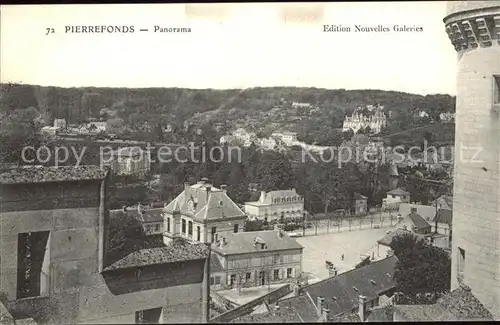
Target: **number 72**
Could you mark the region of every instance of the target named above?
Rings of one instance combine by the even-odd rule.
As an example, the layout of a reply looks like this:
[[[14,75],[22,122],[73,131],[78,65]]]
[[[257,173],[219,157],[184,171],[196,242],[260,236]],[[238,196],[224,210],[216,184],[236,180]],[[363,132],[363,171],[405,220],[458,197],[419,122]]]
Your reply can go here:
[[[46,35],[50,34],[51,33],[55,33],[55,32],[54,28],[46,28]]]

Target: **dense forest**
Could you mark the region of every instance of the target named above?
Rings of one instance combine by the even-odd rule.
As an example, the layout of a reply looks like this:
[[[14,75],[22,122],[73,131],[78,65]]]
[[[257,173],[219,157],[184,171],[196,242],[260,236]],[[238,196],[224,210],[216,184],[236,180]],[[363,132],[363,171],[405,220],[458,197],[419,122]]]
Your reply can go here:
[[[284,87],[229,90],[162,88],[133,89],[121,88],[66,88],[11,84],[1,84],[0,103],[0,162],[18,162],[22,148],[28,145],[37,145],[44,140],[37,136],[42,126],[52,124],[55,118],[64,118],[71,124],[97,119],[108,121],[108,127],[120,136],[146,141],[157,140],[174,143],[203,142],[215,146],[222,134],[237,127],[244,127],[264,137],[278,128],[298,132],[300,140],[321,145],[338,145],[351,138],[340,130],[345,114],[351,114],[359,105],[382,104],[388,117],[388,127],[380,134],[393,145],[397,143],[420,144],[422,139],[439,142],[454,141],[454,124],[439,124],[439,113],[455,111],[455,98],[447,95],[418,95],[391,91],[302,88]],[[346,205],[355,191],[370,197],[370,204],[379,204],[387,188],[387,166],[382,166],[375,175],[371,169],[353,164],[339,170],[334,164],[312,164],[294,161],[289,153],[261,153],[250,147],[246,152],[247,156],[242,163],[216,164],[192,164],[186,163],[168,166],[168,170],[160,170],[161,178],[156,191],[151,191],[151,185],[133,189],[135,201],[169,200],[177,191],[175,184],[207,177],[217,186],[225,182],[233,198],[238,202],[246,201],[251,194],[248,189],[251,183],[259,183],[259,189],[267,190],[294,187],[306,195],[309,209],[321,212]],[[292,102],[309,102],[311,107],[293,108]],[[430,117],[423,119],[418,117],[419,111],[425,111]],[[201,134],[192,131],[193,127],[203,130]],[[125,202],[114,202],[118,208]],[[221,129],[215,130],[214,125],[222,125]],[[51,146],[63,144],[56,140]],[[168,124],[170,131],[164,132]],[[82,163],[95,163],[89,160]]]

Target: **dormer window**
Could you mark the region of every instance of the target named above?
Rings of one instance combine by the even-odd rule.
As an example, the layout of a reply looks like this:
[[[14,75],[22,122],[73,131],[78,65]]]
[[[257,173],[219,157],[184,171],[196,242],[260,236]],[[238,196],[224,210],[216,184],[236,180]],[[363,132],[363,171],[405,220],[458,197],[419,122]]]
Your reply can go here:
[[[391,275],[388,273],[386,273],[386,276],[390,278],[391,278]]]
[[[353,290],[357,292],[358,292],[358,289],[354,286],[353,285]]]
[[[374,285],[376,285],[376,282],[372,279],[369,281]]]
[[[261,244],[261,249],[265,249],[265,243],[261,243],[260,246]]]

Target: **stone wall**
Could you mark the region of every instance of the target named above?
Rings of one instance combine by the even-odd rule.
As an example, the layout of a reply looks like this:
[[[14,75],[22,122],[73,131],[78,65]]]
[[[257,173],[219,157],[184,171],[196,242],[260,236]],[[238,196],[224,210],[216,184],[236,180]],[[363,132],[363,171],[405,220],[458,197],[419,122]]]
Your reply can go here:
[[[1,229],[0,252],[0,290],[3,294],[4,303],[15,318],[23,318],[32,317],[41,324],[86,323],[135,323],[135,311],[161,307],[163,311],[162,316],[167,322],[181,322],[198,323],[203,321],[207,302],[203,300],[203,292],[209,292],[203,278],[205,261],[185,263],[181,265],[163,265],[163,268],[153,267],[143,269],[142,280],[137,280],[132,271],[112,274],[99,272],[99,238],[103,236],[99,226],[99,222],[102,206],[66,209],[11,211],[2,211],[0,218]],[[49,291],[47,296],[21,299],[17,299],[17,238],[19,233],[50,230],[50,246]],[[99,201],[99,180],[85,194],[90,199]],[[64,195],[71,195],[72,191],[68,189],[60,193],[61,202],[65,199]],[[19,207],[36,205],[36,201],[23,204],[18,200]],[[36,199],[28,195],[29,200]],[[15,194],[11,187],[10,193]],[[55,188],[48,184],[48,188]]]
[[[486,17],[488,24],[497,24],[496,29],[500,28],[499,20],[493,20],[492,14],[496,9],[496,16],[500,15],[500,6],[493,10],[494,1],[479,1],[477,2],[458,2],[450,5],[450,12],[463,11],[458,15],[450,16],[446,21],[448,32],[458,53],[456,123],[454,193],[452,256],[452,290],[458,286],[459,247],[465,251],[464,283],[470,286],[474,295],[493,313],[496,318],[500,320],[500,151],[500,124],[499,113],[493,109],[493,75],[500,75],[500,47],[498,34],[492,31],[489,44],[473,32],[470,37],[461,38],[456,35],[467,35],[466,29],[483,24],[481,13],[487,11],[464,12],[465,9],[476,9],[489,6],[490,16]]]

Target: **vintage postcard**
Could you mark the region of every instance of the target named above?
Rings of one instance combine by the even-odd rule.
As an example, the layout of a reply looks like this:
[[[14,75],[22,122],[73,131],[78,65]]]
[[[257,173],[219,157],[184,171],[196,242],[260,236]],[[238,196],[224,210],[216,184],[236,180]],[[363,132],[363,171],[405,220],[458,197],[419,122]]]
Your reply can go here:
[[[371,322],[500,321],[500,0],[485,1],[234,3],[3,5],[0,9],[0,324],[97,324]]]

